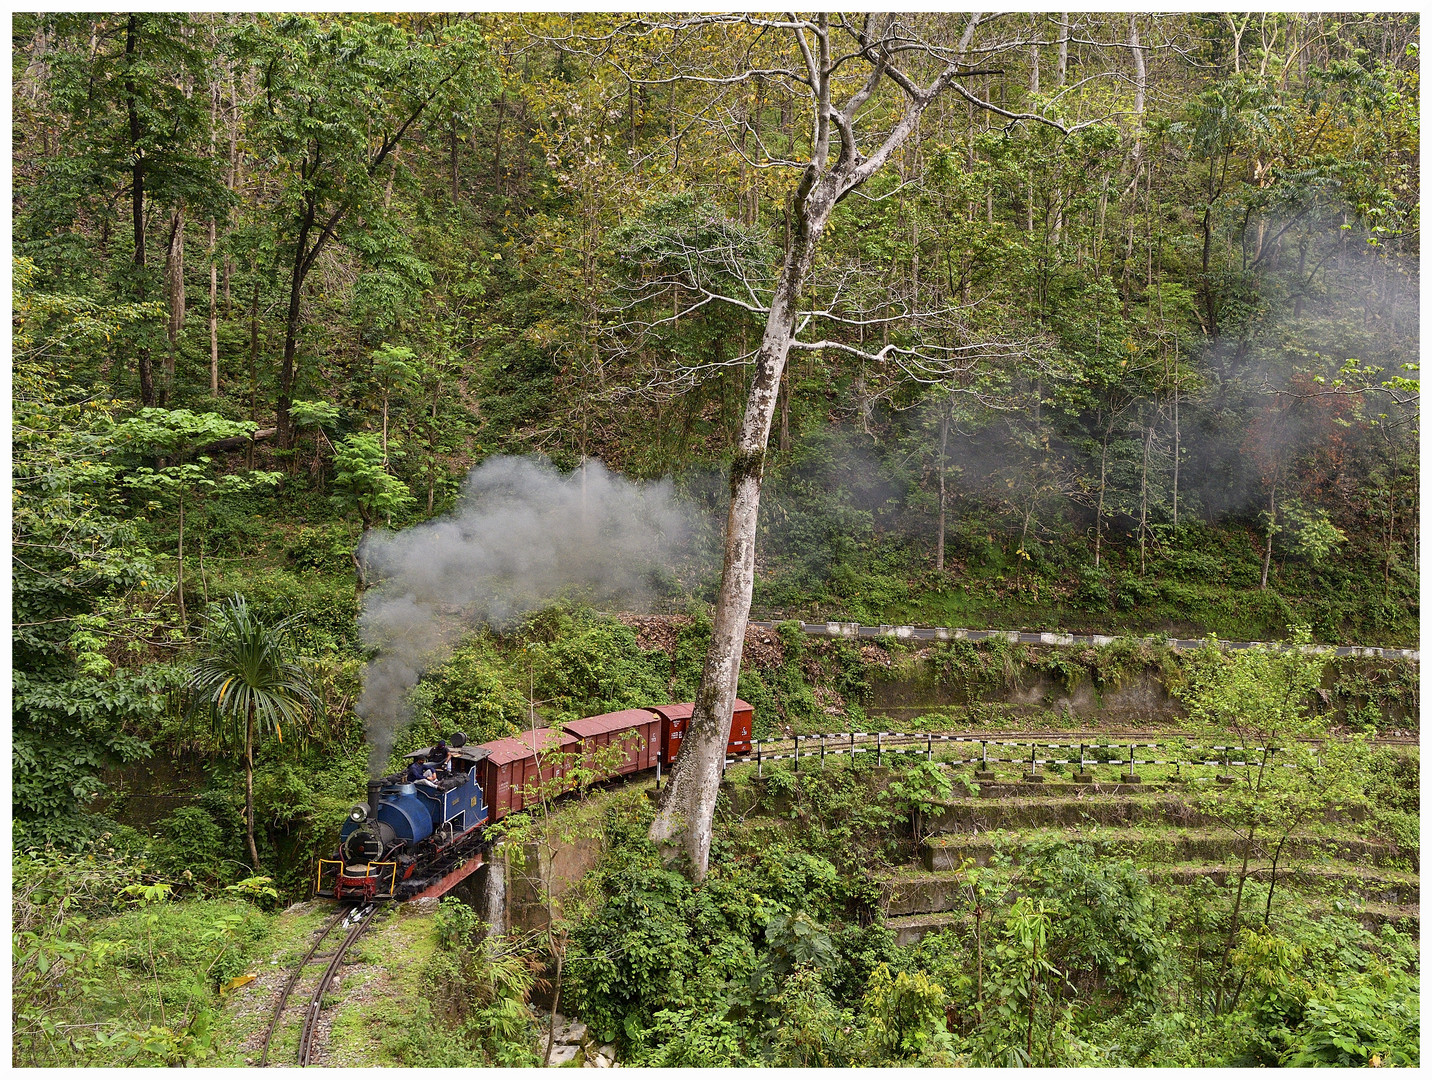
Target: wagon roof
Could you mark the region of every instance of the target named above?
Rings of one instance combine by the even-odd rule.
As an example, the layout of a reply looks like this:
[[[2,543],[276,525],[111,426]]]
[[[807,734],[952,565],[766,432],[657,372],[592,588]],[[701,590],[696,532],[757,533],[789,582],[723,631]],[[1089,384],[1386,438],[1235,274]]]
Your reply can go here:
[[[690,717],[694,709],[694,703],[689,702],[655,706],[650,707],[668,720],[685,719]],[[750,703],[738,698],[734,704],[733,712],[746,711],[753,711],[753,707]]]
[[[657,718],[655,710],[648,708],[633,708],[580,719],[565,725],[564,730],[576,736],[585,738],[612,732],[629,729],[654,722]]]
[[[550,751],[575,745],[578,741],[575,737],[552,728],[540,728],[522,734],[488,742],[481,745],[489,752],[489,763],[499,766],[533,756],[535,749]]]

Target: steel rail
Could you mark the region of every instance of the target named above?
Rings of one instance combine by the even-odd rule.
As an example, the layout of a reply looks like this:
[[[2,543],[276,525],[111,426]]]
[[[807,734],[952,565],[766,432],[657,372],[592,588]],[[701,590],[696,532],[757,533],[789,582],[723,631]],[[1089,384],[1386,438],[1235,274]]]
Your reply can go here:
[[[367,910],[353,926],[332,957],[329,964],[312,995],[306,1012],[298,1050],[298,1065],[303,1068],[311,1064],[315,1049],[315,1038],[323,997],[343,962],[349,949],[363,932],[378,911],[377,905],[369,905]]]
[[[259,1065],[266,1068],[271,1041],[292,992],[300,979],[305,968],[314,959],[318,949],[343,916],[341,911],[324,924],[308,951],[292,970],[279,997],[263,1041]]]

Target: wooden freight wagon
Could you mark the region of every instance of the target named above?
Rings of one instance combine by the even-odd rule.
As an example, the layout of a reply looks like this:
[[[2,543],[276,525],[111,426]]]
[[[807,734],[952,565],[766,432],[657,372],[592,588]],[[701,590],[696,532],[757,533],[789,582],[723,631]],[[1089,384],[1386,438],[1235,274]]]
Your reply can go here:
[[[653,706],[651,710],[662,716],[661,733],[661,760],[666,767],[671,768],[684,738],[695,703],[679,703],[669,705]],[[727,754],[750,753],[752,746],[753,706],[738,698],[735,702],[727,748]]]
[[[595,751],[612,746],[622,746],[625,752],[624,759],[614,768],[604,769],[604,776],[624,775],[655,767],[660,756],[662,719],[652,710],[647,708],[635,708],[581,719],[565,725],[564,731],[582,740],[584,759],[590,762]]]
[[[495,821],[509,813],[521,811],[533,798],[538,783],[566,777],[579,746],[579,739],[556,729],[540,728],[533,731],[483,744],[491,753],[480,767],[482,778],[481,786],[489,803],[488,811],[490,820]],[[548,788],[549,795],[565,790],[569,785],[564,782]]]

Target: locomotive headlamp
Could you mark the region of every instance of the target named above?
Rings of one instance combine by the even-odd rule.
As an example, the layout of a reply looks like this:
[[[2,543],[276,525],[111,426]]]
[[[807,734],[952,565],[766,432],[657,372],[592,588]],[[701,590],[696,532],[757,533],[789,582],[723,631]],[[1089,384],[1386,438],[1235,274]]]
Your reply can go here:
[[[355,823],[361,823],[367,819],[370,813],[370,809],[367,803],[358,803],[348,813],[349,820]]]

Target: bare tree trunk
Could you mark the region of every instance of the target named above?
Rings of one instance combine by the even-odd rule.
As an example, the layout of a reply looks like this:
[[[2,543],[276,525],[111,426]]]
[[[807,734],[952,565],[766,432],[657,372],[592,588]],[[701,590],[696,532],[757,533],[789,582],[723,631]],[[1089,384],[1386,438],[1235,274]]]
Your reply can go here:
[[[1035,108],[1040,86],[1040,77],[1038,44],[1030,44],[1029,109]],[[1035,219],[1035,185],[1032,175],[1027,185],[1026,232],[1032,235],[1034,231]],[[1033,16],[1030,28],[1033,36],[1037,36],[1037,29]]]
[[[1060,26],[1056,77],[1058,86],[1062,88],[1065,83],[1067,75],[1068,53],[1068,46],[1070,34],[1069,13],[1060,13]]]
[[[164,383],[159,392],[159,401],[162,406],[167,403],[174,387],[178,339],[183,327],[185,315],[184,266],[184,217],[183,204],[179,203],[171,215],[164,265],[164,281],[168,312],[166,327],[168,348],[163,361]]]
[[[131,70],[126,70],[124,85],[132,159],[131,210],[134,243],[133,264],[136,270],[139,301],[145,301],[146,257],[145,213],[144,208],[146,158],[140,146],[143,131],[139,114],[135,83]],[[153,406],[156,402],[149,345],[141,343],[135,347],[141,398],[143,406]],[[126,28],[126,69],[131,69],[137,64],[138,40],[137,14],[130,13]]]
[[[387,180],[385,186],[383,201],[383,207],[386,212],[389,209],[393,190],[398,159],[398,154],[395,152],[392,156],[392,162]]]
[[[290,416],[292,392],[296,371],[296,342],[300,325],[302,288],[306,275],[305,256],[308,252],[308,238],[317,213],[311,202],[305,208],[298,236],[291,273],[289,302],[285,322],[285,337],[281,363],[277,413],[278,444],[281,449],[293,449],[294,436]]]
[[[209,308],[210,366],[210,381],[211,395],[217,397],[219,393],[219,355],[217,333],[217,262],[215,257],[216,245],[216,220],[211,216],[209,223],[209,268],[210,272],[209,295]]]
[[[184,536],[185,514],[184,501],[181,495],[178,507],[178,539],[177,558],[178,562],[177,587],[177,599],[179,615],[181,623],[187,623],[187,615],[185,607],[184,586]]]
[[[1396,506],[1395,489],[1397,474],[1395,468],[1389,480],[1388,509],[1389,510],[1384,571],[1384,577],[1385,593],[1390,587],[1390,570],[1394,555],[1395,533],[1395,510]]]
[[[938,490],[939,498],[935,570],[943,573],[945,565],[946,511],[946,459],[949,416],[947,411],[941,421],[941,438],[938,471]]]
[[[245,753],[245,798],[247,837],[247,842],[252,861],[253,871],[259,872],[260,862],[256,846],[254,816],[253,781],[253,706],[251,702],[246,724]]]
[[[1142,462],[1140,492],[1140,512],[1139,533],[1140,555],[1140,577],[1144,575],[1146,567],[1146,549],[1148,506],[1148,472],[1151,447],[1154,431],[1154,422],[1150,421],[1145,432]]]
[[[789,372],[783,372],[780,401],[780,427],[778,448],[781,452],[785,452],[789,449],[790,441],[789,431],[790,411],[791,379]]]
[[[259,284],[256,277],[253,287],[250,310],[250,358],[249,370],[250,392],[250,419],[257,424],[257,368],[259,349],[258,305],[259,297]],[[251,449],[248,464],[251,469],[253,462]]]
[[[841,109],[832,103],[832,46],[827,15],[819,15],[805,27],[815,45],[797,35],[816,93],[812,153],[789,207],[790,238],[768,314],[731,467],[731,500],[725,535],[722,578],[714,609],[712,637],[687,734],[665,798],[648,832],[651,840],[671,853],[684,849],[693,879],[700,882],[707,873],[716,798],[720,784],[753,587],[758,508],[766,452],[781,380],[799,312],[801,295],[823,231],[837,202],[877,172],[911,133],[924,110],[954,80],[959,62],[949,64],[926,90],[902,83],[908,98],[904,112],[877,150],[862,158],[851,143],[855,114],[891,69],[882,60],[863,87]],[[979,20],[975,15],[959,48],[963,52]],[[830,161],[833,138],[840,144],[835,162]]]
[[[1254,844],[1256,826],[1250,826],[1243,843],[1242,859],[1229,932],[1225,942],[1218,974],[1218,988],[1214,1009],[1215,1016],[1221,1012],[1223,992],[1222,983],[1239,926],[1243,893],[1248,874],[1248,867]]]
[[[184,276],[184,209],[181,203],[172,213],[166,256],[166,273],[169,308],[169,316],[167,328],[171,350],[177,348],[178,339],[184,325],[186,313],[186,300]],[[169,362],[169,371],[172,379],[173,363],[172,358]]]
[[[1112,417],[1109,426],[1105,429],[1101,443],[1101,464],[1100,479],[1096,513],[1096,536],[1094,564],[1094,568],[1098,569],[1100,565],[1101,548],[1102,523],[1107,474],[1107,446],[1109,434],[1112,427]]]
[[[1040,89],[1040,73],[1038,43],[1030,44],[1029,99],[1029,109],[1035,108]],[[1035,186],[1032,176],[1027,186],[1026,231],[1032,235],[1034,229],[1034,220]],[[1030,31],[1032,37],[1038,37],[1037,18],[1031,15]]]
[[[1176,536],[1178,527],[1178,504],[1180,449],[1180,417],[1179,413],[1180,397],[1180,389],[1178,367],[1178,339],[1175,333],[1174,343],[1173,426],[1174,424],[1173,453],[1172,506],[1172,524]]]
[[[821,198],[796,199],[793,239],[770,310],[731,469],[731,500],[725,534],[722,580],[713,615],[712,637],[688,730],[663,803],[649,831],[652,841],[671,848],[680,840],[696,881],[704,878],[708,865],[714,809],[724,764],[730,718],[733,711],[753,588],[756,527],[765,454],[781,376],[791,342],[800,295],[821,232],[835,204],[835,190],[827,188]]]
[[[1270,489],[1268,512],[1269,517],[1266,542],[1262,568],[1260,589],[1267,589],[1272,547],[1276,522],[1276,482]]]
[[[1147,77],[1145,61],[1137,27],[1137,14],[1130,14],[1129,44],[1134,64],[1135,100],[1134,104],[1135,138],[1133,149],[1133,158],[1136,169],[1141,160],[1141,135],[1146,96]]]

